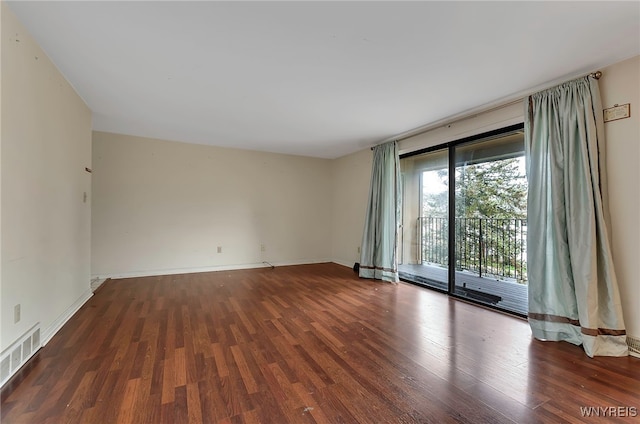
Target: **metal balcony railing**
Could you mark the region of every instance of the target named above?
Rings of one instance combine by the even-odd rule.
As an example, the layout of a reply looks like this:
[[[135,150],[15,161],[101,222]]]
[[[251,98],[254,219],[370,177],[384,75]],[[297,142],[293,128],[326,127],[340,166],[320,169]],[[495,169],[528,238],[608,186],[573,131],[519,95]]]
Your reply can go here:
[[[475,273],[480,277],[489,277],[499,279],[512,279],[525,284],[527,279],[526,264],[526,233],[527,229],[526,220],[515,218],[510,219],[494,218],[455,218],[455,270],[460,271],[469,271]],[[449,262],[448,241],[448,219],[436,217],[420,217],[418,221],[419,238],[421,245],[419,263],[425,263],[438,264],[446,266]]]

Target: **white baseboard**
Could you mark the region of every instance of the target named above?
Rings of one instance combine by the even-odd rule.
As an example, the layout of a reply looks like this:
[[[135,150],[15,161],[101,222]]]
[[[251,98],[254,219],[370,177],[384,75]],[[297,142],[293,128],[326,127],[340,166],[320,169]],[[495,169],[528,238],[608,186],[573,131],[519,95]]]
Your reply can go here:
[[[93,292],[94,292],[107,280],[104,278],[92,278],[91,281],[90,285],[92,293]]]
[[[207,272],[226,271],[234,270],[251,269],[269,267],[270,265],[277,266],[289,266],[311,264],[333,262],[329,259],[303,259],[303,260],[276,262],[270,262],[242,264],[237,264],[213,266],[185,268],[146,270],[140,271],[120,272],[92,275],[91,279],[104,279],[109,278],[116,279],[155,276],[183,274]]]
[[[325,263],[329,263],[332,261],[329,259],[324,258],[322,259],[312,259],[314,260],[309,259],[293,261],[277,262],[270,262],[272,265],[277,266],[292,266],[301,265],[314,264]],[[268,266],[263,263],[262,265],[264,266]]]
[[[50,325],[45,329],[43,330],[42,337],[42,346],[44,346],[81,307],[94,295],[90,288],[87,288],[83,294],[62,314]]]
[[[354,265],[355,261],[354,263],[348,263],[348,262],[337,259],[333,259],[332,262],[352,269]]]

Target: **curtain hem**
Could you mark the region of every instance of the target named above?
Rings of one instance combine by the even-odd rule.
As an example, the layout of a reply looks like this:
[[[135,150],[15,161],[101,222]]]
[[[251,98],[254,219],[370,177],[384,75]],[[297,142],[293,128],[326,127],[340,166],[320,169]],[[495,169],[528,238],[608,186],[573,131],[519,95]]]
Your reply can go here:
[[[361,264],[359,272],[359,276],[362,278],[382,280],[393,283],[399,283],[399,276],[397,271],[387,269],[371,267],[363,267]]]
[[[592,335],[594,330],[581,327],[580,325],[566,322],[556,322],[537,320],[530,317],[529,322],[534,338],[543,341],[565,341],[577,345],[582,345],[585,352],[589,357],[600,356],[610,356],[621,357],[629,355],[628,347],[624,330],[617,330],[597,329],[598,335]],[[620,333],[622,334],[611,335],[607,333]]]

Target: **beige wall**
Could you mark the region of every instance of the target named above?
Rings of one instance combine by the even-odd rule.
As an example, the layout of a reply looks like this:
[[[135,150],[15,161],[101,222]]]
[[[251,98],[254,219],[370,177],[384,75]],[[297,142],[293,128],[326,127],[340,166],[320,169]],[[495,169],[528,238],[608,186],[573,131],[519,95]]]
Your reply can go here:
[[[332,257],[334,262],[347,266],[352,267],[355,262],[359,262],[361,256],[358,252],[361,242],[369,190],[372,161],[372,152],[369,148],[334,160],[332,164],[332,204],[333,208],[332,215],[331,237],[332,243]]]
[[[640,200],[640,124],[639,120],[640,100],[640,57],[636,57],[604,68],[600,85],[604,108],[618,104],[631,103],[632,118],[605,123],[607,145],[608,183],[610,200],[609,205],[612,222],[612,244],[615,266],[621,294],[627,333],[636,338],[640,338],[640,264],[638,257],[640,250]],[[352,261],[357,257],[351,253],[352,247],[361,243],[361,231],[348,231],[347,221],[361,228],[363,220],[358,214],[364,214],[367,198],[356,191],[367,190],[370,173],[370,159],[368,165],[350,169],[354,166],[358,157],[365,158],[370,157],[369,149],[335,161],[341,165],[334,168],[334,200],[354,196],[344,218],[340,217],[338,206],[334,204],[333,241],[334,259],[346,262]],[[400,141],[400,153],[405,153],[523,122],[524,105],[520,102],[509,106],[476,116]]]
[[[93,136],[92,274],[97,277],[147,275],[260,266],[264,260],[275,265],[329,261],[331,250],[331,197],[330,160],[230,149],[97,132]],[[223,252],[216,253],[219,245]]]
[[[620,289],[624,316],[628,334],[640,340],[640,170],[640,55],[603,69],[603,75],[600,84],[603,107],[607,108],[617,104],[631,103],[631,118],[605,123],[608,182],[612,232],[611,236],[614,262]]]
[[[39,321],[44,343],[90,295],[90,202],[83,203],[83,193],[91,194],[91,176],[84,169],[91,166],[91,112],[18,21],[8,7],[2,2],[1,144],[1,269],[1,336],[0,349],[4,349]],[[21,304],[21,320],[14,325],[13,312],[16,304]]]

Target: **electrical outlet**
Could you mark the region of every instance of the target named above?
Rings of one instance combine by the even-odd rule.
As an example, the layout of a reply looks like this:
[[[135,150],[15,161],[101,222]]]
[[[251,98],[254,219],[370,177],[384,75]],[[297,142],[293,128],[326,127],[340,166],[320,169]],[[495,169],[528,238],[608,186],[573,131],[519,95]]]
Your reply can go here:
[[[18,323],[20,321],[21,317],[21,306],[22,305],[18,304],[14,306],[14,323]]]
[[[223,247],[219,246],[217,248],[217,253],[222,253],[222,248]]]
[[[266,246],[265,244],[261,244],[261,251],[264,252],[266,251]]]

